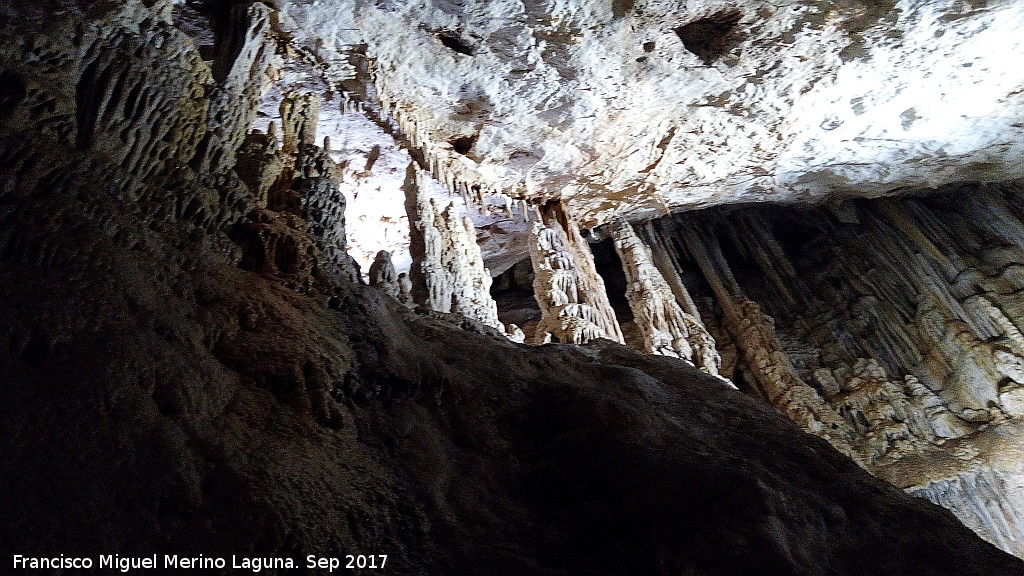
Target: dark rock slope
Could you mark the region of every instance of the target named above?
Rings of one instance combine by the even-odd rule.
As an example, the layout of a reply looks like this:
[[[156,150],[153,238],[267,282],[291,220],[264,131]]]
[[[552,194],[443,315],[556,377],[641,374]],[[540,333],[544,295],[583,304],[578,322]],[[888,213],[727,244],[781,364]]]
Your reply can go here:
[[[374,289],[354,283],[322,254],[314,228],[294,211],[274,210],[232,171],[233,148],[243,139],[248,113],[222,104],[246,101],[246,87],[231,83],[262,73],[263,55],[223,49],[211,75],[188,39],[171,26],[163,2],[36,2],[28,15],[6,9],[0,49],[0,341],[0,561],[9,569],[12,555],[174,554],[222,556],[389,554],[388,574],[986,574],[1021,574],[1024,564],[980,540],[942,509],[872,478],[817,437],[805,434],[782,415],[674,360],[641,355],[618,345],[524,347],[482,330],[461,329],[449,318],[414,315]],[[233,14],[246,38],[257,38],[263,11],[243,6]],[[330,195],[329,187],[295,185],[293,190]]]

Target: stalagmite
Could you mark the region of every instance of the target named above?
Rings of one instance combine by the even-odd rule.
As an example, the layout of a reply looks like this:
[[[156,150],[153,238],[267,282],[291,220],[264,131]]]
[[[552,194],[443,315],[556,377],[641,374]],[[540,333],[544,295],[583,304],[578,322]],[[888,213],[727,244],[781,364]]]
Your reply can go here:
[[[398,275],[397,281],[399,288],[399,300],[407,307],[412,308],[415,304],[415,303],[412,297],[412,283],[407,272],[403,272]]]
[[[507,337],[512,341],[518,343],[524,343],[526,338],[525,334],[520,327],[515,324],[507,324],[506,329]]]
[[[802,380],[778,340],[773,319],[764,313],[755,302],[744,296],[731,272],[714,235],[702,233],[693,227],[681,230],[689,251],[697,262],[722,305],[726,325],[742,353],[747,366],[752,370],[768,400],[806,430],[827,440],[838,450],[855,458],[856,454],[851,446],[852,432],[849,426],[821,397],[814,389]]]
[[[280,111],[282,122],[283,141],[282,150],[285,154],[294,154],[301,145],[310,146],[315,144],[317,122],[319,117],[320,99],[318,95],[311,93],[287,94],[281,102]]]
[[[376,255],[374,260],[369,269],[369,282],[371,286],[377,287],[390,296],[394,298],[398,299],[401,293],[397,275],[391,260],[391,254],[384,250],[380,250]]]
[[[429,175],[411,162],[407,169],[404,189],[406,196],[406,208],[410,223],[410,250],[413,261],[409,275],[413,300],[428,310],[462,315],[505,332],[497,316],[497,306],[490,294],[491,277],[484,265],[472,222],[468,219],[457,216],[451,206],[440,207],[436,199],[428,197]]]
[[[534,337],[537,344],[552,341],[567,343],[582,344],[598,338],[610,339],[622,343],[623,339],[619,325],[608,299],[603,280],[597,273],[592,254],[574,221],[566,217],[563,207],[556,203],[550,203],[531,211],[532,223],[530,238],[530,253],[535,275],[534,286],[535,297],[543,314]]]
[[[717,375],[721,360],[715,348],[715,342],[699,320],[683,311],[662,275],[654,264],[650,249],[644,244],[630,223],[624,220],[617,220],[610,225],[616,251],[620,256],[628,285],[626,295],[636,323],[643,335],[646,351],[655,354],[678,357],[691,362],[707,373]]]
[[[292,228],[307,229],[316,242],[316,248],[323,256],[329,277],[350,282],[358,282],[357,266],[346,251],[345,198],[338,186],[340,171],[326,150],[315,145],[315,123],[307,125],[293,118],[284,123],[284,134],[289,135],[298,131],[306,135],[300,140],[291,139],[292,147],[274,151],[274,138],[253,133],[247,137],[239,161],[243,169],[240,174],[258,194],[265,194],[267,211],[294,216],[283,220]],[[277,220],[257,212],[250,215],[249,238],[259,238],[258,243],[268,246],[262,249],[266,254],[253,256],[279,273],[304,269],[294,263],[310,260],[312,255],[290,240],[290,235],[269,228],[279,224]],[[281,106],[283,117],[296,101],[304,102],[302,118],[315,118],[318,113],[319,99],[301,94],[288,94]],[[277,259],[266,258],[270,254],[278,254]],[[262,188],[272,181],[266,191]],[[272,170],[279,170],[275,177]],[[321,270],[313,270],[314,276]],[[284,256],[282,250],[291,255]]]

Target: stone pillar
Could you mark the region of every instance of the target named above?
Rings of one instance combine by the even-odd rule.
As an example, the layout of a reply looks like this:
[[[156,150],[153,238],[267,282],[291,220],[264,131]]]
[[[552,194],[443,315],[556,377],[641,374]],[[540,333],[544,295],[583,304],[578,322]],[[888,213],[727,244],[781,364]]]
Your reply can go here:
[[[302,94],[288,94],[283,98],[279,109],[282,120],[282,130],[283,134],[282,153],[291,154],[296,152],[301,145],[311,146],[315,144],[316,132],[320,109],[320,97],[312,92]]]
[[[473,223],[470,219],[457,216],[452,205],[440,206],[437,200],[427,196],[430,175],[410,162],[403,187],[406,195],[406,208],[410,224],[410,252],[413,260],[409,274],[413,301],[431,311],[460,314],[505,332],[498,319],[496,303],[490,295],[491,276],[484,266]]]
[[[608,299],[604,283],[596,270],[593,255],[575,223],[567,217],[562,206],[555,202],[536,208],[531,216],[530,251],[535,276],[534,283],[535,296],[542,313],[535,340],[538,344],[553,341],[580,344],[603,337],[621,343],[623,339],[619,325]]]
[[[273,54],[272,23],[272,8],[259,2],[246,5],[240,4],[232,7],[226,32],[217,39],[217,51],[211,70],[217,83],[211,96],[208,114],[208,134],[201,147],[198,164],[201,169],[214,174],[229,170],[235,163],[235,156],[256,116],[267,70]]]
[[[337,281],[355,283],[360,282],[356,264],[348,254],[345,212],[346,200],[339,188],[340,172],[327,151],[313,144],[315,137],[315,122],[306,128],[312,132],[291,151],[282,150],[275,155],[271,150],[274,139],[272,133],[263,138],[251,134],[247,141],[251,144],[262,144],[262,150],[258,147],[251,151],[246,146],[239,158],[247,168],[257,192],[272,178],[269,169],[281,165],[280,171],[266,193],[267,210],[295,215],[302,220],[290,222],[292,226],[298,226],[300,221],[306,223],[325,262],[327,273]],[[312,107],[308,113],[314,117],[318,114],[319,98],[290,94],[285,99],[308,101]],[[254,170],[253,166],[259,163],[261,157],[274,159],[266,170]],[[294,125],[286,121],[285,133],[294,130]]]
[[[734,339],[747,365],[753,373],[768,400],[804,429],[827,440],[838,450],[856,459],[856,455],[851,447],[852,431],[842,417],[822,399],[816,390],[801,379],[778,339],[772,318],[762,312],[758,304],[746,297],[732,274],[714,234],[700,231],[693,225],[684,225],[680,230],[690,253],[694,258],[715,294],[724,311],[724,324]]]
[[[643,335],[645,348],[648,353],[677,357],[687,360],[711,375],[717,375],[721,360],[715,348],[715,342],[698,318],[684,312],[666,281],[654,263],[650,248],[643,242],[629,222],[620,219],[610,224],[615,247],[620,257],[628,284],[626,296],[634,316],[634,321]]]

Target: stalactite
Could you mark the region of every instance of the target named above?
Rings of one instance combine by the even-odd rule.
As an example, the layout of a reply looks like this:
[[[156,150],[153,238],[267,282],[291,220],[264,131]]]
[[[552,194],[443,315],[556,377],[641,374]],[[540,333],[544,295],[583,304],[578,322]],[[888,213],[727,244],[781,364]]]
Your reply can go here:
[[[370,102],[362,102],[364,112],[383,126],[400,142],[409,147],[421,168],[428,171],[452,195],[461,196],[466,204],[485,208],[487,197],[500,197],[507,193],[489,185],[481,173],[476,162],[458,151],[450,142],[443,139],[431,139],[433,135],[416,121],[416,115],[408,110],[408,106],[394,99],[385,75],[376,73],[377,62],[371,58],[364,58],[362,74],[364,97]]]
[[[634,321],[642,333],[647,353],[678,357],[691,362],[707,373],[717,376],[721,360],[715,348],[715,342],[698,318],[683,311],[667,283],[654,263],[650,250],[643,242],[630,223],[624,220],[618,220],[610,224],[616,250],[622,262],[628,285],[626,295],[634,317]]]
[[[1024,379],[1021,368],[1024,363],[1019,332],[995,305],[977,293],[989,283],[985,274],[966,263],[967,258],[960,254],[960,244],[949,237],[949,229],[928,209],[915,200],[900,202],[887,200],[877,203],[877,210],[916,247],[916,252],[906,256],[915,272],[912,276],[918,289],[918,303],[915,317],[916,333],[922,356],[918,369],[941,393],[952,409],[965,420],[983,422],[999,416],[990,407],[999,405],[999,383],[1006,379],[1019,385]],[[975,278],[974,282],[966,283],[956,281],[965,277]],[[987,293],[999,301],[998,289]],[[968,247],[975,242],[967,241],[961,245]]]
[[[953,316],[937,297],[931,294],[922,294],[918,306],[918,313],[915,320],[924,354],[922,370],[930,376],[930,380],[942,383],[942,395],[958,415],[971,422],[985,422],[995,417],[988,407],[997,404],[998,398],[997,384],[1003,377],[995,363],[993,354],[987,345],[979,340],[965,322]]]
[[[778,340],[773,319],[762,312],[756,303],[744,296],[729,267],[713,234],[705,234],[691,226],[681,230],[689,252],[697,262],[708,282],[712,287],[724,311],[726,325],[741,351],[746,364],[752,370],[768,400],[806,430],[827,440],[838,450],[853,457],[858,457],[851,446],[852,432],[849,426],[821,397],[816,390],[802,380]]]
[[[535,297],[542,312],[542,317],[536,331],[535,342],[540,343],[556,340],[560,342],[582,344],[598,338],[606,338],[622,343],[623,339],[619,325],[608,299],[603,280],[597,273],[592,254],[574,221],[566,216],[562,205],[552,203],[539,207],[531,213],[533,219],[530,236],[530,253],[535,275],[534,284]]]
[[[697,306],[685,285],[675,264],[677,258],[673,257],[672,251],[665,240],[665,233],[656,231],[652,222],[646,222],[640,228],[640,234],[650,248],[653,261],[663,278],[668,284],[678,303],[686,313],[701,321],[701,316]]]
[[[651,226],[682,237],[708,285],[716,306],[711,323],[722,322],[743,352],[737,376],[758,382],[765,397],[810,431],[822,431],[821,401],[838,417],[852,455],[871,472],[899,483],[904,476],[938,479],[930,488],[914,492],[948,507],[983,537],[1013,553],[1016,540],[1000,518],[1018,518],[1024,511],[1020,470],[1007,472],[999,439],[1015,435],[1024,407],[1024,239],[1024,190],[1014,185],[967,185],[950,195],[849,202],[842,211],[821,209],[804,212],[737,210],[725,213],[679,215]],[[736,250],[722,253],[709,221],[730,238]],[[1005,481],[982,483],[977,475],[995,473],[995,465]],[[680,275],[685,258],[669,258]]]
[[[746,246],[750,255],[773,284],[775,289],[792,308],[799,306],[799,299],[792,293],[798,285],[796,274],[781,248],[776,241],[769,225],[760,215],[750,214],[738,217],[732,220],[740,225],[739,227],[729,226],[727,230],[736,244]]]
[[[913,418],[924,418],[939,441],[949,439],[961,437],[968,433],[968,429],[964,422],[953,414],[938,395],[923,384],[914,375],[907,375],[904,379],[906,392],[915,408]]]

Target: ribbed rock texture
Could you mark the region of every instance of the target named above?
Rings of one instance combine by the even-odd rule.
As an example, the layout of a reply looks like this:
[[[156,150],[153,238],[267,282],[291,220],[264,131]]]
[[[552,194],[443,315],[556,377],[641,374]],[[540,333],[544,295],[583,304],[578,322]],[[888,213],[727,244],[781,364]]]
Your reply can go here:
[[[1018,184],[954,186],[925,197],[851,202],[814,210],[750,209],[683,214],[653,222],[654,235],[682,240],[672,254],[676,272],[706,310],[701,317],[718,339],[738,349],[739,362],[721,373],[775,405],[810,432],[821,435],[880,477],[946,505],[987,539],[1016,554],[1024,555],[1020,495],[1024,482],[1021,433],[1024,350],[1022,335],[1024,280],[1024,189]]]
[[[449,206],[440,206],[436,199],[427,197],[426,189],[429,176],[414,164],[409,164],[404,188],[406,195],[406,208],[410,225],[410,248],[412,260],[409,276],[411,283],[413,301],[431,311],[458,314],[504,332],[504,326],[498,321],[497,306],[489,291],[492,281],[489,271],[485,268],[472,221],[467,218],[460,218]]]
[[[946,511],[876,479],[766,406],[674,358],[643,355],[618,345],[523,347],[497,334],[456,329],[447,314],[416,315],[380,289],[363,285],[338,244],[346,239],[334,167],[307,130],[305,97],[297,93],[280,134],[246,134],[249,99],[221,109],[222,93],[238,94],[234,69],[241,61],[251,83],[275,78],[260,56],[282,53],[264,6],[240,4],[207,34],[186,35],[173,26],[168,2],[149,1],[4,4],[0,52],[4,91],[0,100],[0,350],[0,458],[0,556],[143,554],[277,556],[389,554],[389,574],[892,574],[1019,575],[1022,563],[975,537]],[[222,54],[248,55],[225,68]],[[387,266],[373,274],[389,286]],[[968,393],[955,410],[971,408]]]
[[[655,264],[649,247],[645,245],[631,224],[622,219],[612,224],[612,233],[616,250],[622,261],[627,283],[626,296],[634,316],[633,320],[643,335],[645,352],[681,358],[690,362],[709,374],[717,375],[721,360],[715,348],[715,342],[697,317],[684,311],[677,302],[676,297]]]

